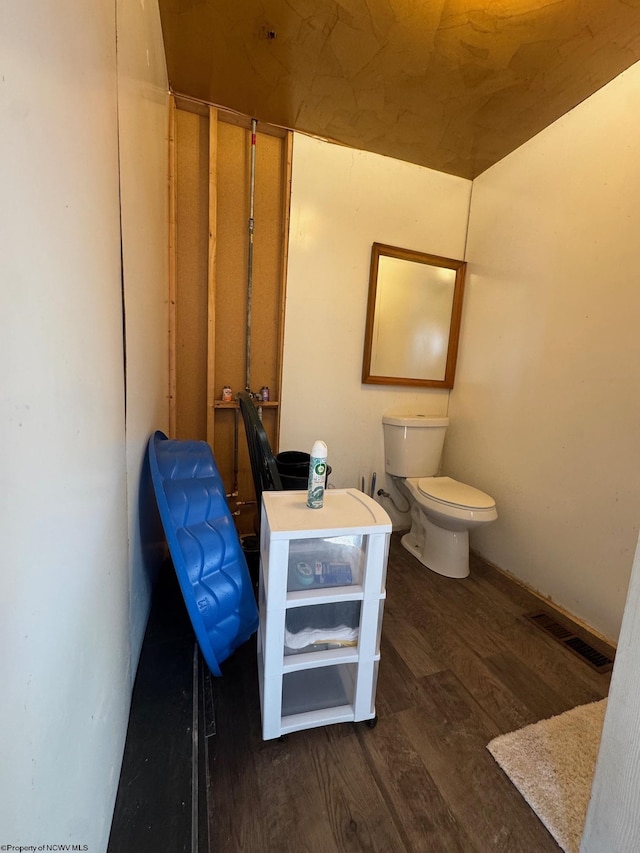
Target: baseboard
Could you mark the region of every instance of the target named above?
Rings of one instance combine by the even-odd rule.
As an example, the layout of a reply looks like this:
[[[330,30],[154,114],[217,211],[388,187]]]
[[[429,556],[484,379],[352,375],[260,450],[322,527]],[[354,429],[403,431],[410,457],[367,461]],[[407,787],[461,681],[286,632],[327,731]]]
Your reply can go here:
[[[498,566],[476,551],[471,549],[473,556],[482,561],[485,565],[522,589],[538,601],[547,610],[553,613],[576,629],[602,645],[603,651],[613,657],[617,648],[617,643],[604,635],[562,606],[557,603],[550,597],[544,595],[521,579],[510,572]]]

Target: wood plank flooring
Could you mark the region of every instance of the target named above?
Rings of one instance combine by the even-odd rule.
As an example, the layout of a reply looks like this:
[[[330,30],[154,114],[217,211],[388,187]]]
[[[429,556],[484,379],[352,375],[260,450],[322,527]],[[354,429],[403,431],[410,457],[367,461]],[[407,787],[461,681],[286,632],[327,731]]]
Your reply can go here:
[[[539,608],[539,601],[477,558],[472,559],[472,576],[462,581],[443,578],[427,571],[401,547],[398,534],[392,536],[376,707],[379,723],[371,730],[364,723],[335,725],[291,734],[282,740],[262,742],[254,643],[248,643],[223,665],[223,678],[214,681],[216,736],[208,739],[209,850],[213,853],[344,853],[348,851],[496,853],[557,853],[559,847],[485,749],[492,737],[608,695],[609,675],[600,675],[523,618],[523,613]]]
[[[194,831],[192,809],[193,787],[194,656],[195,638],[171,563],[163,566],[157,583],[134,686],[126,743],[107,853],[192,853]],[[204,802],[201,810],[206,813]]]

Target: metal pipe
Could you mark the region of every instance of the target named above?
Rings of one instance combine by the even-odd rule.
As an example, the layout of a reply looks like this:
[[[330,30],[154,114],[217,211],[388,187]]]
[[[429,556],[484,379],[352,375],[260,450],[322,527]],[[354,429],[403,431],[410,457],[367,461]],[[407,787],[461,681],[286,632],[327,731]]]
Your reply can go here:
[[[257,121],[254,117],[251,121],[251,158],[250,181],[250,204],[248,230],[249,234],[248,259],[247,300],[246,325],[246,367],[245,390],[250,391],[251,361],[251,338],[252,306],[253,269],[254,223],[255,179],[256,145],[256,135]]]
[[[239,409],[235,409],[234,428],[234,444],[233,467],[233,491],[234,495],[238,495],[238,482],[239,460],[239,420],[240,414]]]

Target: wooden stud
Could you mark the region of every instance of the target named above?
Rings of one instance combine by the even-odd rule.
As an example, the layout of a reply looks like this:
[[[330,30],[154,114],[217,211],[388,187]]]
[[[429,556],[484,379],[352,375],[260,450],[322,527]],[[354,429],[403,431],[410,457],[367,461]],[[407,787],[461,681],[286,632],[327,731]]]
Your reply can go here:
[[[208,193],[208,263],[207,274],[208,278],[207,289],[207,430],[207,440],[213,451],[215,422],[214,411],[215,389],[215,346],[216,294],[216,258],[217,236],[217,143],[218,117],[216,108],[209,108],[209,170]]]
[[[280,436],[283,358],[285,322],[286,288],[287,279],[291,196],[293,152],[293,132],[288,132],[284,142],[284,161],[282,195],[283,214],[282,219],[282,240],[279,303],[280,307],[279,330],[279,335],[277,353],[278,363],[277,367],[278,375],[278,399],[280,403],[277,410],[275,430],[276,446],[273,452],[278,452]]]
[[[177,295],[176,204],[176,108],[175,99],[172,95],[169,100],[169,153],[168,166],[169,170],[168,183],[169,200],[168,202],[169,220],[168,249],[169,254],[168,265],[169,276],[168,289],[168,371],[169,435],[173,439],[176,435],[176,299]]]
[[[177,108],[189,112],[206,117],[211,109],[216,110],[218,121],[238,126],[248,130],[251,130],[251,118],[243,114],[222,108],[213,104],[197,100],[187,96],[176,94],[175,97]],[[287,128],[260,122],[260,133],[284,139],[290,132]]]

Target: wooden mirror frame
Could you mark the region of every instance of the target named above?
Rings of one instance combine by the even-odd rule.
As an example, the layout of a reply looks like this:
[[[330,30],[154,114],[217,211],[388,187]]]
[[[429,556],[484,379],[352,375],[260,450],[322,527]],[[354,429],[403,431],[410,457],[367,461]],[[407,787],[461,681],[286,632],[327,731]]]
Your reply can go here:
[[[452,388],[454,383],[460,328],[466,266],[466,262],[377,243],[374,243],[372,247],[362,375],[362,382],[368,384],[417,386],[426,387]],[[455,281],[450,321],[444,378],[422,378],[380,375],[371,375],[372,352],[378,282],[379,262],[381,255],[434,267],[455,270]]]

